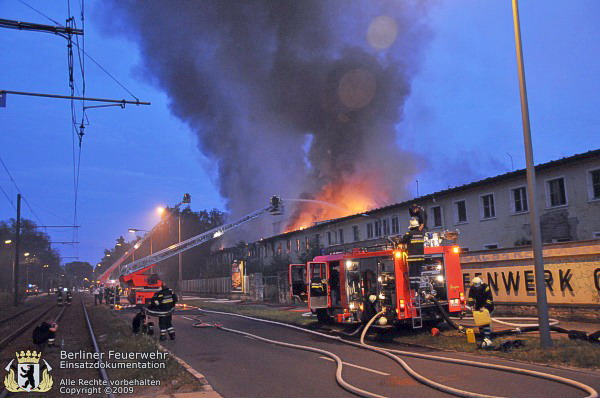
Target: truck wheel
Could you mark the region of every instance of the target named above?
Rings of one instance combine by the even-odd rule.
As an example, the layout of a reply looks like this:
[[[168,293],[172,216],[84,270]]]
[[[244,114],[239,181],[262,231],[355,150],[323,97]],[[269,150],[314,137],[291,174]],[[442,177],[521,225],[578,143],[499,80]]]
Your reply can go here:
[[[327,309],[317,309],[316,311],[318,323],[328,323],[330,320],[329,313],[328,315]]]

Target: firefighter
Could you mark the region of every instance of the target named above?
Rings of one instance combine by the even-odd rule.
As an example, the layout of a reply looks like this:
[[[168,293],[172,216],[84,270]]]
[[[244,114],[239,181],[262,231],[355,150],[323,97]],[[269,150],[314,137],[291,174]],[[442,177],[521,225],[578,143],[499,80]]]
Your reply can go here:
[[[109,306],[112,310],[114,307],[115,287],[111,287],[107,288],[107,297],[106,299],[108,305],[109,303]]]
[[[418,290],[420,283],[422,269],[424,262],[424,234],[420,228],[422,225],[416,217],[410,219],[409,230],[402,238],[400,242],[407,245],[407,249],[409,273],[410,285],[412,290]]]
[[[106,304],[110,304],[109,298],[110,294],[110,290],[111,288],[107,286],[105,286],[104,291],[104,296],[105,302]]]
[[[418,226],[419,231],[422,231],[427,229],[427,215],[424,209],[420,206],[415,203],[413,203],[411,207],[409,209],[409,214],[411,218],[415,217],[419,223]]]
[[[122,292],[122,290],[120,286],[118,284],[115,288],[115,302],[116,304],[120,304],[120,299]]]
[[[33,331],[32,336],[33,343],[37,345],[38,348],[41,352],[46,345],[46,343],[48,347],[54,347],[55,343],[55,334],[58,328],[57,324],[51,321],[44,321],[37,326]]]
[[[152,298],[150,304],[147,309],[147,314],[153,316],[159,317],[160,339],[162,341],[166,340],[167,332],[171,340],[175,340],[175,331],[172,322],[172,313],[178,300],[177,295],[172,290],[165,286],[161,290],[155,293]]]
[[[64,288],[63,291],[64,298],[66,306],[71,304],[72,296],[71,292],[68,288]]]
[[[103,284],[101,284],[99,288],[99,293],[98,300],[100,305],[102,305],[103,298],[105,293],[105,289]]]
[[[57,300],[57,304],[58,306],[62,306],[63,304],[63,288],[59,287],[56,292]]]
[[[488,284],[484,283],[480,277],[475,277],[472,281],[468,295],[468,308],[473,311],[480,311],[485,309],[489,312],[490,316],[494,308],[493,298],[491,290]],[[490,319],[490,324],[484,325],[480,325],[479,328],[484,337],[482,345],[485,348],[493,345],[491,338],[491,316]]]

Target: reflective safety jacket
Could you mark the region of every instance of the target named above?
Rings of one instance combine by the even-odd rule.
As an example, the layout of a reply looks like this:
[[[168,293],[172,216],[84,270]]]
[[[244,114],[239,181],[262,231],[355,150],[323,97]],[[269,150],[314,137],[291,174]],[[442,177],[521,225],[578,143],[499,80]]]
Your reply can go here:
[[[163,288],[163,289],[155,293],[152,298],[150,304],[148,308],[149,314],[158,316],[163,315],[167,315],[173,311],[178,300],[177,296],[171,289],[167,288]]]
[[[487,308],[489,312],[492,312],[494,308],[493,298],[491,290],[488,284],[482,282],[480,286],[472,285],[469,290],[468,299],[468,305],[477,311],[481,310],[483,308]]]
[[[402,243],[407,245],[407,249],[408,261],[420,261],[424,260],[424,233],[417,228],[413,228],[402,237],[401,242]]]

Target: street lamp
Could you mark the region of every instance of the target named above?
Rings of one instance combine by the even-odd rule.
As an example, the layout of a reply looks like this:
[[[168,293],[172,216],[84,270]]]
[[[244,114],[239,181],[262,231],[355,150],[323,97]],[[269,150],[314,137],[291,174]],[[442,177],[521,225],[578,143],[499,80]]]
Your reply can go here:
[[[42,291],[45,291],[46,289],[45,272],[44,272],[48,267],[49,269],[49,264],[46,264],[42,266],[42,283],[41,287]]]
[[[182,254],[181,251],[178,255],[178,285],[180,297],[183,297],[182,282]],[[178,210],[178,243],[181,243],[181,211]],[[191,194],[187,193],[183,195],[182,204],[191,204]]]

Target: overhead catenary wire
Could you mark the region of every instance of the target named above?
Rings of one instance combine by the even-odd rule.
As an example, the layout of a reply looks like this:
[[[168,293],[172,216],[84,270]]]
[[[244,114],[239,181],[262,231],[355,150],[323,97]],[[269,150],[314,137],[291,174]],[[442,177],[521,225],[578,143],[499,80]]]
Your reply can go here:
[[[11,181],[21,196],[26,205],[31,212],[34,217],[42,224],[43,224],[40,217],[37,214],[32,208],[29,203],[25,196],[20,189],[17,184],[11,173],[3,160],[1,156],[0,157],[0,163],[9,177]],[[10,201],[11,203],[12,205],[12,201]],[[8,194],[7,197],[8,199]]]
[[[62,26],[59,22],[51,18],[37,9],[27,3],[22,0],[17,0],[21,3],[44,17],[57,25]]]
[[[8,195],[4,189],[0,185],[0,190],[3,194],[7,200],[16,211],[16,208],[13,202]]]

